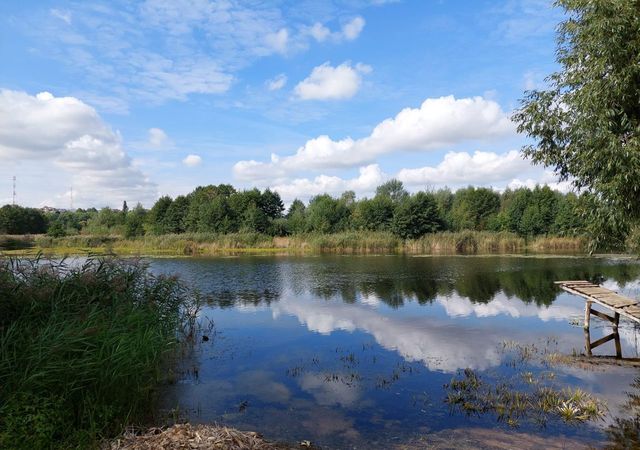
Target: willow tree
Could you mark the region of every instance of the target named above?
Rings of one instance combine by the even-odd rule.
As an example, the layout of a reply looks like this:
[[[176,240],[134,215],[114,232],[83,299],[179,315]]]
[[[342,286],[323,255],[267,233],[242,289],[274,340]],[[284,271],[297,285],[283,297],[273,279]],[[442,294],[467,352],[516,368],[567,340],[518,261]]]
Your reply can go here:
[[[514,117],[519,131],[531,137],[534,143],[523,148],[523,153],[534,162],[552,168],[561,179],[571,181],[578,190],[589,193],[599,206],[589,210],[591,222],[608,233],[600,233],[600,237],[624,234],[630,225],[640,220],[640,0],[558,0],[555,4],[565,10],[565,20],[558,26],[557,43],[557,59],[560,69],[546,78],[547,89],[527,91]]]

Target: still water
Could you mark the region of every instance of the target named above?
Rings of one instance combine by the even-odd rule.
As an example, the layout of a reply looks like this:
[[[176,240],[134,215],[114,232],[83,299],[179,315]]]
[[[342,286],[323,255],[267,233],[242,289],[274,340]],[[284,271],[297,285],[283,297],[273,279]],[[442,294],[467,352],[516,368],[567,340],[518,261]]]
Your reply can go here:
[[[208,338],[188,358],[176,382],[165,387],[160,408],[161,414],[186,417],[193,422],[218,423],[260,432],[268,438],[292,442],[308,440],[325,448],[386,448],[424,436],[453,436],[463,430],[521,433],[535,437],[568,439],[564,442],[601,443],[607,438],[602,430],[622,414],[630,386],[640,369],[619,366],[548,362],[547,354],[573,355],[584,351],[582,324],[584,301],[554,288],[554,279],[589,279],[631,296],[640,295],[640,264],[637,260],[606,258],[482,256],[464,257],[352,256],[283,257],[275,256],[194,259],[151,259],[152,271],[176,274],[207,296],[208,302],[199,319],[213,328],[205,332]],[[488,383],[512,382],[523,375],[546,378],[545,384],[559,389],[565,386],[579,387],[607,402],[609,411],[604,420],[572,426],[555,417],[543,424],[523,418],[509,424],[490,412],[468,414],[447,404],[447,384],[468,368]],[[638,357],[640,335],[634,325],[622,321],[620,330],[624,357]],[[608,326],[596,320],[592,325],[592,341],[610,332]],[[595,354],[614,354],[613,341],[595,349]]]

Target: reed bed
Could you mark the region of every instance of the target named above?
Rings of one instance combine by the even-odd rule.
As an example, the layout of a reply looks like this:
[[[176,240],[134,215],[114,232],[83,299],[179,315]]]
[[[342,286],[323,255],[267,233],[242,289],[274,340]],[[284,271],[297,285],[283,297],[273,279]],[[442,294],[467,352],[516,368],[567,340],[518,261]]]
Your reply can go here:
[[[268,252],[302,253],[373,254],[405,253],[410,254],[489,254],[535,252],[561,253],[572,252],[586,252],[588,242],[585,237],[539,237],[529,239],[507,232],[469,231],[431,233],[417,239],[403,240],[389,232],[363,231],[346,231],[332,234],[318,234],[312,233],[278,237],[257,233],[235,233],[231,234],[197,233],[170,234],[157,236],[149,235],[137,238],[127,239],[116,236],[88,236],[82,235],[57,238],[41,236],[35,238],[35,248],[57,254],[89,252],[93,251],[126,255],[210,255],[229,253]]]
[[[144,266],[132,261],[90,259],[82,264],[41,260],[6,260],[0,261],[0,448],[92,448],[101,437],[118,435],[125,425],[142,419],[149,410],[158,381],[163,377],[163,366],[181,338],[192,335],[197,301],[175,278],[151,275]]]

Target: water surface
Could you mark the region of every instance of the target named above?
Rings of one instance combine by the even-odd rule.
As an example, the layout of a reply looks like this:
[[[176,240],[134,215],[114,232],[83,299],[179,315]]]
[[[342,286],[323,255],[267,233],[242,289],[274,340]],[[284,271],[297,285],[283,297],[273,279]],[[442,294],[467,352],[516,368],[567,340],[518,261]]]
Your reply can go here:
[[[636,260],[608,258],[482,256],[466,257],[352,256],[281,257],[277,256],[150,260],[153,271],[178,274],[210,299],[199,318],[214,323],[207,340],[188,361],[178,382],[166,387],[161,407],[164,414],[179,405],[179,414],[195,422],[217,422],[260,432],[270,439],[290,441],[309,440],[325,448],[385,448],[420,436],[469,429],[513,431],[513,427],[491,414],[467,414],[449,407],[444,386],[468,367],[489,383],[516,379],[525,371],[537,376],[553,373],[551,385],[580,387],[606,401],[611,412],[603,422],[576,426],[554,419],[543,425],[525,420],[518,421],[516,431],[534,436],[559,437],[594,443],[604,440],[603,430],[618,414],[638,369],[612,366],[596,367],[545,363],[545,351],[570,355],[583,352],[583,300],[557,290],[552,281],[562,279],[588,279],[630,295],[640,295],[640,265]],[[638,333],[634,326],[623,321],[621,330],[624,357],[638,357]],[[609,328],[599,321],[592,324],[592,340],[609,333]],[[596,349],[595,354],[614,354],[612,341]],[[522,348],[533,348],[534,357],[522,359]]]

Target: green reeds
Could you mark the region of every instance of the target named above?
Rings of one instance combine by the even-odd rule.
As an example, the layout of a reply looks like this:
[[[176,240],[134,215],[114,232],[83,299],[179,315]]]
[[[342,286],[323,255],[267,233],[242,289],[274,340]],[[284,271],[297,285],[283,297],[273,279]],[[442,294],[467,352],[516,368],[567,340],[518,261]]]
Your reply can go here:
[[[0,448],[94,448],[100,438],[118,434],[125,425],[141,419],[149,410],[154,390],[162,376],[162,366],[181,336],[191,334],[195,301],[174,278],[152,276],[143,265],[132,262],[90,259],[81,265],[35,259],[30,261],[0,260]]]
[[[117,236],[94,236],[82,235],[57,238],[42,236],[35,238],[35,246],[55,254],[78,253],[92,251],[130,255],[211,255],[229,253],[263,252],[267,251],[297,253],[382,254],[396,253],[417,254],[490,254],[521,253],[527,251],[556,253],[577,252],[586,251],[586,239],[581,237],[539,237],[529,241],[513,233],[480,231],[440,232],[428,234],[418,239],[403,240],[389,232],[360,230],[328,234],[311,233],[280,237],[257,233],[233,233],[229,234],[207,233],[190,233],[159,235],[148,235],[128,240]]]

